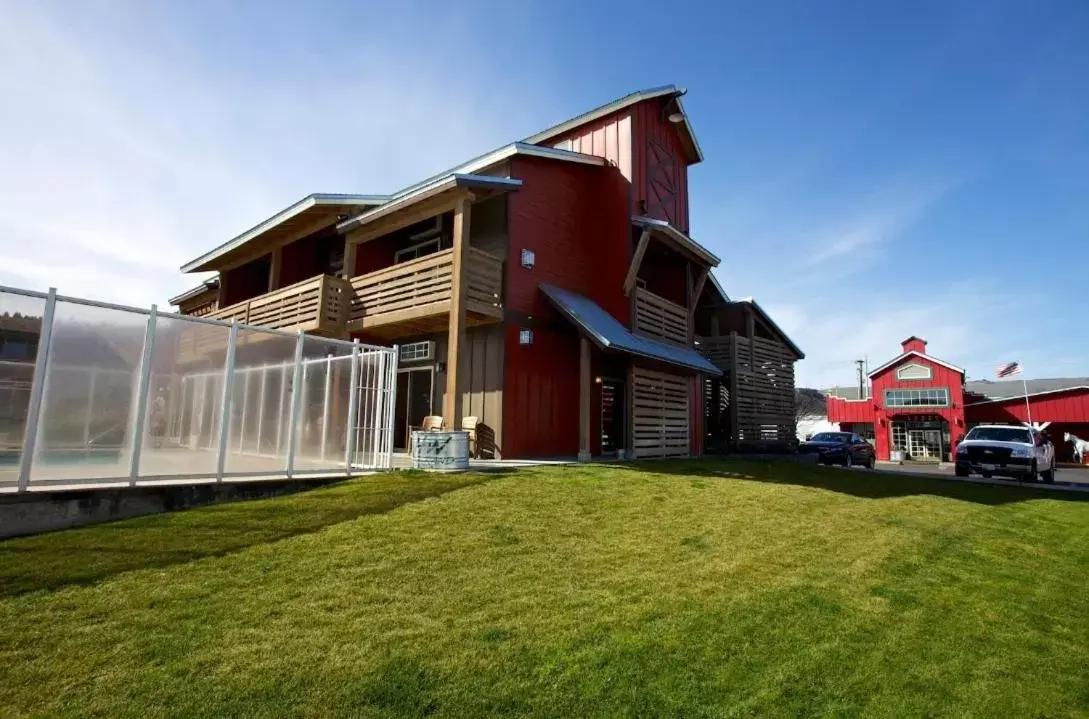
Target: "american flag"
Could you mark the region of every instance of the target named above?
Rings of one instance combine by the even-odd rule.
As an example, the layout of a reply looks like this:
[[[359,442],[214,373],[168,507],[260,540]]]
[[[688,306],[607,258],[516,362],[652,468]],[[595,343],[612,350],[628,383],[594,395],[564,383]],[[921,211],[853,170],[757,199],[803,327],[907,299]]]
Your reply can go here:
[[[1021,374],[1022,368],[1019,362],[1010,362],[997,365],[995,369],[996,377],[998,379],[1002,379]]]

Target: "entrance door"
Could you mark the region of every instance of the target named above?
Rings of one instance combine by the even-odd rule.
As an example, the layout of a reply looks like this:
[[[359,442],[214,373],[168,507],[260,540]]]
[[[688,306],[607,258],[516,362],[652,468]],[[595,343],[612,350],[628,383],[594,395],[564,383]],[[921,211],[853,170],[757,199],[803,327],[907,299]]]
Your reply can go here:
[[[394,438],[394,448],[401,451],[407,451],[411,427],[417,427],[422,424],[424,418],[432,413],[433,377],[433,367],[405,369],[398,370],[396,398]]]
[[[610,455],[624,447],[625,424],[624,417],[624,401],[625,396],[624,383],[618,380],[604,379],[601,384],[601,451],[603,455]]]
[[[924,436],[924,430],[918,429],[908,429],[908,453],[912,460],[920,460],[928,458],[927,448]]]

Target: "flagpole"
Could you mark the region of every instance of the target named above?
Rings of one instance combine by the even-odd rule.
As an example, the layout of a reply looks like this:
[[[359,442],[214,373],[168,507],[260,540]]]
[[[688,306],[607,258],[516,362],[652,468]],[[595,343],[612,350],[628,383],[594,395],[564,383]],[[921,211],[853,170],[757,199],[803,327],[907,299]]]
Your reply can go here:
[[[1029,397],[1027,386],[1027,380],[1023,371],[1023,367],[1021,372],[1024,391],[1024,396],[1026,408],[1026,413],[1030,430],[1033,426]]]

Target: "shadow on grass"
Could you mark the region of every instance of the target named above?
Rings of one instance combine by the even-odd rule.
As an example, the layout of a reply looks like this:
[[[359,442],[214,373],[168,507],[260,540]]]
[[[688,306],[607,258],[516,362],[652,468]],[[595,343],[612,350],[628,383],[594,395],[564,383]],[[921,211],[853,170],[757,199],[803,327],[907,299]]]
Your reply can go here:
[[[1089,501],[1089,494],[1049,490],[1027,486],[992,485],[953,480],[936,475],[932,478],[864,470],[817,466],[809,463],[789,460],[757,460],[704,459],[700,460],[656,460],[624,464],[626,468],[653,473],[739,480],[812,487],[868,499],[878,499],[928,495],[987,505],[1001,505],[1032,500],[1043,499],[1077,502]]]
[[[157,568],[224,554],[310,532],[363,516],[388,512],[397,507],[496,479],[508,473],[435,474],[407,471],[346,481],[329,486],[268,499],[227,503],[0,541],[0,597],[99,581],[126,571]]]

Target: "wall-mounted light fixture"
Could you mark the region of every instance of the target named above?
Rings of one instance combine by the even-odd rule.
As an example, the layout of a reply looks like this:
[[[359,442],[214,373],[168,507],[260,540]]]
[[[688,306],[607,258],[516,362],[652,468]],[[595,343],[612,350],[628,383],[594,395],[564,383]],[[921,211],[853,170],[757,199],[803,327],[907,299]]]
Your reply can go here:
[[[523,268],[530,269],[534,267],[535,263],[535,254],[532,250],[526,249],[521,249],[521,265]]]
[[[534,337],[532,328],[521,328],[519,331],[519,345],[532,345]]]

